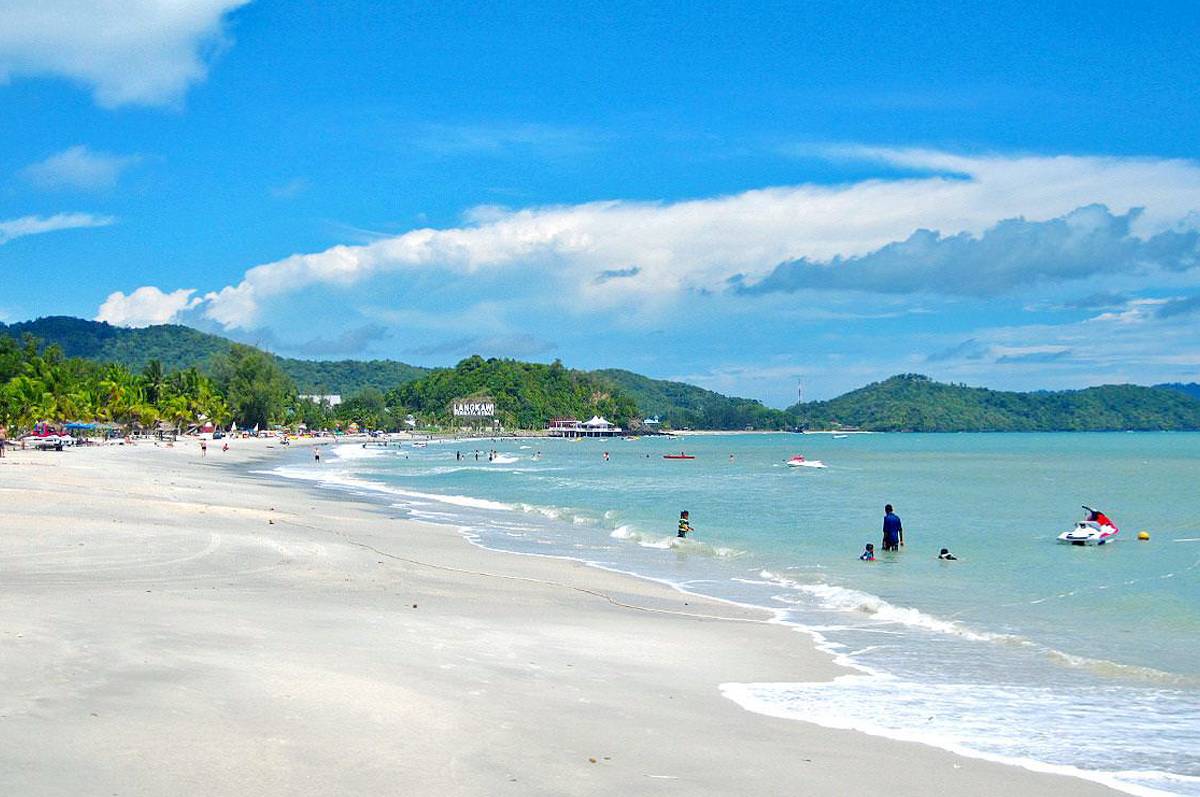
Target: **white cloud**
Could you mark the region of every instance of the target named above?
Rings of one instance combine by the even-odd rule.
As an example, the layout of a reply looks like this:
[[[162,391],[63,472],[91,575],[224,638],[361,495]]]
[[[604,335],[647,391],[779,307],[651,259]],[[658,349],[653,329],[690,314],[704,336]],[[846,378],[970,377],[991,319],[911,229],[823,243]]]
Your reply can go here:
[[[96,190],[114,187],[122,170],[140,160],[140,156],[122,156],[101,152],[95,152],[83,145],[76,145],[54,154],[42,161],[27,166],[21,173],[26,180],[39,187],[49,189],[73,188],[87,190]]]
[[[0,222],[0,245],[20,237],[68,229],[99,227],[110,225],[115,221],[114,217],[85,213],[60,213],[50,217],[28,216],[12,219]]]
[[[822,260],[863,255],[907,238],[918,228],[977,236],[1000,220],[1020,217],[1035,222],[1060,218],[1080,207],[1100,203],[1118,213],[1145,207],[1130,219],[1130,235],[1150,235],[1169,229],[1200,207],[1200,164],[1191,161],[1126,158],[1003,156],[971,157],[915,150],[858,150],[854,153],[936,172],[930,176],[870,180],[844,185],[806,185],[766,188],[734,195],[670,203],[615,201],[515,210],[482,206],[470,212],[463,226],[447,229],[421,229],[362,245],[337,246],[319,253],[298,255],[250,269],[241,282],[204,295],[204,315],[229,327],[253,325],[264,301],[316,284],[349,286],[382,273],[436,269],[449,274],[468,275],[519,268],[544,272],[547,286],[575,307],[602,308],[618,304],[634,309],[647,308],[690,290],[721,290],[734,273],[760,279],[782,262],[804,258]],[[595,274],[620,269],[628,277],[597,282]]]
[[[169,322],[179,313],[191,306],[195,300],[190,300],[195,289],[179,289],[168,294],[154,287],[146,286],[137,289],[127,295],[119,291],[111,293],[100,307],[94,320],[120,326],[141,327]]]
[[[0,0],[0,83],[13,74],[63,76],[92,87],[97,104],[110,108],[126,105],[169,105],[179,101],[189,86],[207,76],[207,59],[224,41],[222,21],[227,13],[246,4],[248,0],[7,0]]]

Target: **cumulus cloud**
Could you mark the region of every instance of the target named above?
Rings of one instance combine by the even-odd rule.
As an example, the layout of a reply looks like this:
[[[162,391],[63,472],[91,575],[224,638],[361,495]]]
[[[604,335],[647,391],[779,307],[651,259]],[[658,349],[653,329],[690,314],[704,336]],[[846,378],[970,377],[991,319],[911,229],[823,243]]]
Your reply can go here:
[[[239,282],[204,294],[203,314],[227,327],[254,325],[265,301],[317,284],[348,286],[385,273],[435,271],[444,276],[520,271],[538,274],[575,308],[650,307],[681,295],[728,288],[730,274],[743,275],[733,290],[743,292],[838,286],[897,292],[940,286],[971,295],[986,295],[1008,285],[1087,275],[1096,271],[1088,257],[1098,255],[1105,270],[1158,261],[1180,269],[1195,252],[1195,227],[1177,225],[1200,205],[1200,165],[1192,161],[1127,158],[962,156],[924,151],[873,150],[856,154],[932,171],[927,176],[869,180],[843,185],[804,185],[758,189],[734,195],[674,202],[608,201],[515,210],[492,207],[475,208],[459,228],[417,230],[360,245],[343,245],[250,268]],[[598,281],[595,275],[626,270],[635,262],[638,273]],[[986,253],[1011,243],[1019,249],[992,260]],[[955,263],[967,254],[972,259],[961,269]]]
[[[101,321],[120,326],[139,327],[166,323],[176,318],[178,314],[190,307],[192,303],[191,296],[195,293],[195,289],[180,289],[167,294],[155,287],[146,286],[137,289],[127,295],[119,291],[111,293],[100,307],[94,320]]]
[[[108,216],[85,213],[60,213],[49,217],[27,216],[0,222],[0,245],[20,237],[68,229],[100,227],[112,224],[115,220],[112,216]]]
[[[0,83],[12,75],[57,75],[91,86],[97,104],[110,108],[126,105],[169,105],[179,101],[188,87],[206,76],[209,57],[227,41],[222,26],[225,15],[250,0],[41,0],[36,2],[0,1]]]
[[[76,145],[50,156],[44,160],[25,167],[21,173],[26,180],[39,187],[47,189],[60,189],[69,188],[85,190],[95,190],[111,188],[115,185],[122,170],[140,160],[140,156],[122,156],[101,152],[95,152],[83,145]]]
[[[759,283],[735,285],[734,291],[745,294],[808,289],[844,289],[883,293],[929,292],[954,295],[992,296],[1039,283],[1080,279],[1106,273],[1131,272],[1151,266],[1179,272],[1200,264],[1200,232],[1167,230],[1142,240],[1130,232],[1141,209],[1117,216],[1099,204],[1077,209],[1059,218],[1037,222],[1021,218],[1004,220],[977,237],[965,232],[947,236],[922,228],[903,241],[892,243],[866,255],[847,258],[837,257],[822,263],[805,258],[781,264]]]
[[[375,324],[370,324],[347,330],[333,338],[314,338],[304,343],[288,348],[299,353],[314,356],[359,354],[365,351],[370,344],[388,337],[388,328]]]

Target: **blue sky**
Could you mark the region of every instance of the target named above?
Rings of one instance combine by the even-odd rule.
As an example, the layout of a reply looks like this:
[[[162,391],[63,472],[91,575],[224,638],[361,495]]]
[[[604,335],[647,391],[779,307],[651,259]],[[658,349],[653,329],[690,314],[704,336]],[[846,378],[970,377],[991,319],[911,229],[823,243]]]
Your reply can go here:
[[[134,326],[175,320],[299,357],[392,357],[427,365],[449,364],[472,353],[634,370],[787,405],[803,380],[807,398],[827,397],[901,371],[996,388],[1028,389],[1200,379],[1200,106],[1192,98],[1200,61],[1191,33],[1200,21],[1195,5],[921,3],[687,4],[372,4],[229,0],[96,2],[2,0],[0,34],[0,321],[64,313]]]

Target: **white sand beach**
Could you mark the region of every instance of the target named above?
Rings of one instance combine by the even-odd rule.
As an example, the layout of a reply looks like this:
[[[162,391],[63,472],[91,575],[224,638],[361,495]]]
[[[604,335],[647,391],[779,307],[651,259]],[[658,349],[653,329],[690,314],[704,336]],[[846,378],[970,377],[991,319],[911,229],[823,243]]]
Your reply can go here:
[[[720,694],[721,683],[833,678],[842,670],[800,633],[768,622],[764,613],[681,594],[662,585],[562,560],[488,552],[468,543],[454,529],[409,521],[376,506],[247,474],[247,462],[281,455],[276,442],[235,440],[224,454],[212,445],[203,459],[196,444],[10,453],[0,465],[0,794],[9,795],[690,795],[1078,795],[1115,793],[1097,783],[958,756],[938,749],[749,713]]]

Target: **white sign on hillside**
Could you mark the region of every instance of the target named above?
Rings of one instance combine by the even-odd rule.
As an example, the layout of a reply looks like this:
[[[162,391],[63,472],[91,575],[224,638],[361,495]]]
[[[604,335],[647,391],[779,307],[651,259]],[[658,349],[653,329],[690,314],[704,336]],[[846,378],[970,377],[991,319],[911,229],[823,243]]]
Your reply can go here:
[[[452,409],[454,417],[462,417],[481,418],[492,417],[495,413],[495,401],[488,399],[479,399],[477,400],[462,400],[453,402]]]

